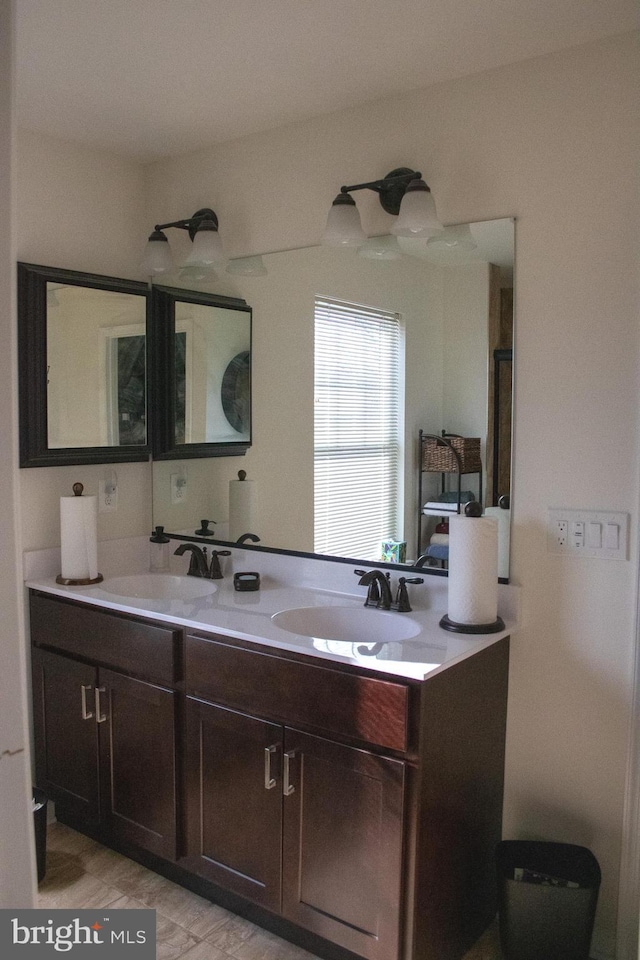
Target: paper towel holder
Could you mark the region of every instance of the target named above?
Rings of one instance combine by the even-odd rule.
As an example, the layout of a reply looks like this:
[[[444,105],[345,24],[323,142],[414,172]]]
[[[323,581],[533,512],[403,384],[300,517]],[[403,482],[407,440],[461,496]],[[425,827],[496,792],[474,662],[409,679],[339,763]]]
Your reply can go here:
[[[503,619],[498,616],[494,622],[483,624],[467,624],[451,620],[446,613],[439,622],[441,628],[451,632],[470,634],[489,634],[502,631],[506,629]],[[471,501],[465,505],[464,512],[467,517],[480,517],[482,514],[482,505],[476,501]]]
[[[60,574],[56,576],[56,583],[63,585],[74,585],[81,586],[95,584],[103,581],[103,575],[98,573],[97,577],[93,578],[73,579],[69,578],[65,578]],[[72,488],[74,496],[78,497],[82,495],[84,488],[82,483],[77,482],[73,484]]]
[[[452,621],[446,613],[441,619],[439,623],[440,627],[451,632],[470,634],[489,634],[501,631],[506,629],[504,622],[499,615],[494,622],[489,624],[465,624]]]

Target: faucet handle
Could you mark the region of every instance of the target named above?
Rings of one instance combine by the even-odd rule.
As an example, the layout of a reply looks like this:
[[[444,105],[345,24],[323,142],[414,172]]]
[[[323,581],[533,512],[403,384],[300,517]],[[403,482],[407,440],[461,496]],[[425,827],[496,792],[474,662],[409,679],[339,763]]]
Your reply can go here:
[[[406,584],[421,584],[424,582],[423,578],[416,577],[410,578],[400,577],[395,601],[392,605],[393,609],[399,612],[410,612],[412,609],[409,600]]]
[[[210,579],[222,579],[223,575],[218,557],[223,556],[231,556],[231,550],[211,550],[211,560],[207,576]]]

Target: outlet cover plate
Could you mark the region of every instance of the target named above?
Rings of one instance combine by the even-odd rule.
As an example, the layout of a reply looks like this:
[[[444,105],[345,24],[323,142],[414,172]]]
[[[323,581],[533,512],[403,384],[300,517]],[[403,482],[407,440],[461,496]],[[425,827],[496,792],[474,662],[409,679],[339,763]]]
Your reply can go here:
[[[629,522],[629,514],[624,512],[601,510],[578,510],[570,508],[549,508],[547,530],[547,552],[559,555],[575,557],[628,560]],[[587,545],[587,537],[582,537],[582,545],[577,546],[572,532],[575,524],[581,524],[585,530],[589,524],[599,524],[601,529],[601,546],[597,547]],[[605,546],[606,541],[605,530],[617,528],[617,549]],[[560,544],[558,536],[558,526],[559,522],[566,522],[567,526],[566,543]]]

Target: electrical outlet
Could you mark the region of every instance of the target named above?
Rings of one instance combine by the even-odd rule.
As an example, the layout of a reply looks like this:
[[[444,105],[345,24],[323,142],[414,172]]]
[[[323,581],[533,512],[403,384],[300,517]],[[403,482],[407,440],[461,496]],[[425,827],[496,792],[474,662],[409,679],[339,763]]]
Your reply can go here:
[[[568,530],[568,522],[565,520],[555,520],[553,527],[553,533],[556,545],[562,547],[567,544]]]
[[[624,512],[579,510],[567,508],[548,508],[547,545],[548,552],[561,555],[603,559],[627,559],[628,547],[629,514]]]
[[[111,480],[101,479],[99,483],[99,512],[115,512],[117,509],[117,496],[118,490],[117,485]]]
[[[179,473],[174,473],[170,475],[171,503],[175,505],[185,502],[187,498],[187,479],[185,474]]]

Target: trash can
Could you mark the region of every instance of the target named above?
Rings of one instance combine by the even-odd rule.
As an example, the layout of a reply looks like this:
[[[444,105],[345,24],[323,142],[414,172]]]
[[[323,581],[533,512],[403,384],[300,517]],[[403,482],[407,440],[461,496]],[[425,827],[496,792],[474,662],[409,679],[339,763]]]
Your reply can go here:
[[[35,840],[37,867],[37,875],[39,884],[43,879],[46,871],[46,846],[47,824],[47,798],[43,791],[33,787],[33,811]]]
[[[505,960],[588,960],[601,875],[598,861],[587,848],[570,844],[536,841],[501,841],[496,848],[500,940]]]

